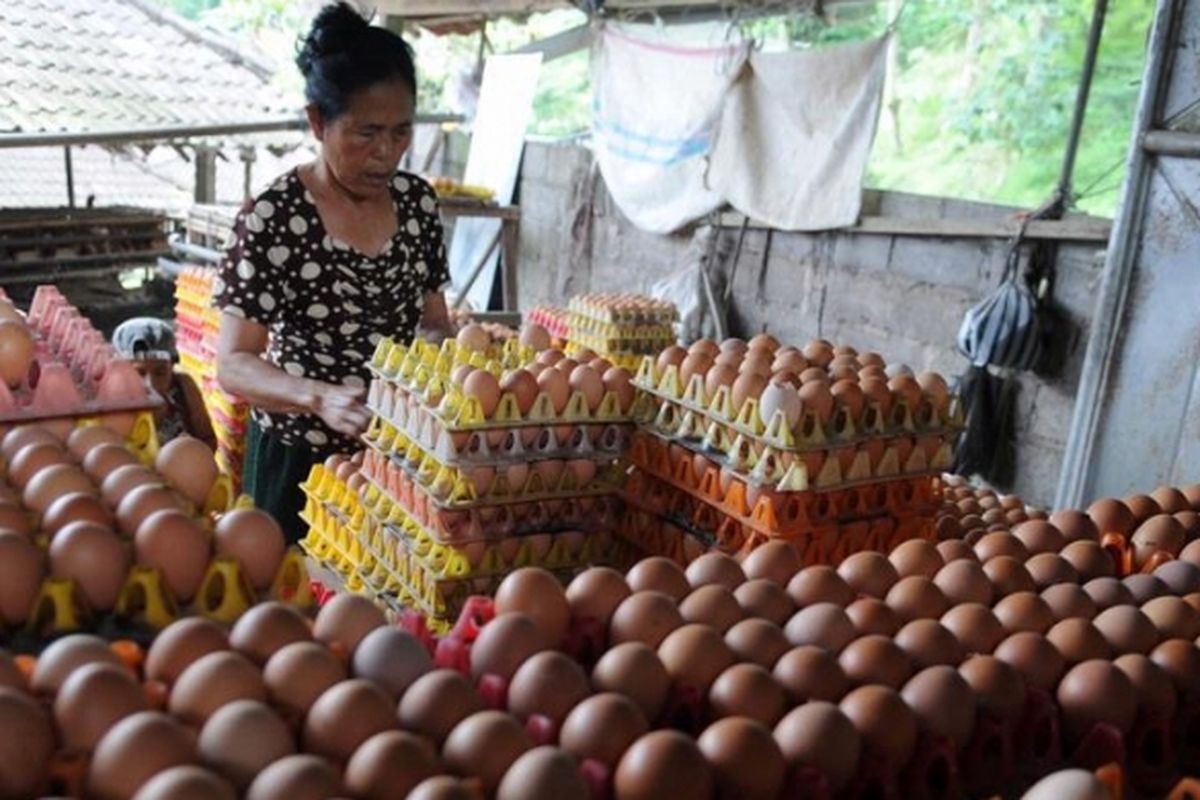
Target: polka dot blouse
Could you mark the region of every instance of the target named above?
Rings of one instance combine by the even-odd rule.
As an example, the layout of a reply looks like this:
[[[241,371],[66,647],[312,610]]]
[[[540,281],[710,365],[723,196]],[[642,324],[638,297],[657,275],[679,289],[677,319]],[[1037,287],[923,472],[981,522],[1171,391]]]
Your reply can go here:
[[[397,173],[390,189],[400,229],[379,254],[369,257],[326,232],[311,194],[294,169],[257,197],[248,201],[235,219],[232,239],[224,255],[213,292],[217,309],[257,322],[271,332],[265,358],[291,375],[363,388],[370,379],[365,365],[382,336],[409,341],[420,319],[426,293],[439,291],[448,280],[443,231],[433,188],[413,174]],[[314,415],[272,413],[254,408],[252,415],[260,426],[290,444],[306,443],[316,452],[351,451],[361,446],[349,437],[336,433]]]

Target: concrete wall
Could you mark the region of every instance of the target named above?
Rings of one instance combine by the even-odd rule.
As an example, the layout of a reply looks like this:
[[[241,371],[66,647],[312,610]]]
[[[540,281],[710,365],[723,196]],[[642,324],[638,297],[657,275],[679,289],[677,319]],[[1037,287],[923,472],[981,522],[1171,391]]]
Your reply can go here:
[[[882,353],[891,362],[904,361],[917,370],[935,369],[949,376],[961,373],[967,364],[953,345],[962,314],[997,284],[1005,260],[1006,241],[982,239],[939,239],[846,233],[799,234],[748,230],[735,276],[730,319],[734,334],[746,336],[765,330],[785,342],[801,344],[816,336]],[[635,229],[613,204],[602,182],[592,174],[591,153],[583,147],[530,142],[526,149],[519,192],[522,215],[519,297],[522,310],[538,303],[560,304],[571,294],[588,291],[647,291],[652,283],[688,263],[693,230],[670,236],[651,235]],[[1096,243],[1061,246],[1056,296],[1072,328],[1065,335],[1066,367],[1052,380],[1022,374],[1019,391],[1017,477],[1011,488],[1033,503],[1049,505],[1054,495],[1099,276]],[[883,193],[877,214],[917,218],[997,218],[1013,211],[998,206]],[[719,276],[727,278],[737,229],[723,231],[718,249]],[[590,216],[584,205],[589,198],[593,205]]]

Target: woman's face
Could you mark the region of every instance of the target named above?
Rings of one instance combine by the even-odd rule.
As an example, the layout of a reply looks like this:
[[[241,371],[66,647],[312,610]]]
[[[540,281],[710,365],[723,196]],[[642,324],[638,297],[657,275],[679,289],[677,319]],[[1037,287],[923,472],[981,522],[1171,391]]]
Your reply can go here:
[[[394,81],[374,85],[355,94],[345,112],[331,122],[324,124],[315,108],[309,107],[309,117],[315,137],[322,143],[322,156],[334,177],[342,187],[353,194],[364,198],[386,193],[401,159],[413,140],[414,94],[403,82]]]

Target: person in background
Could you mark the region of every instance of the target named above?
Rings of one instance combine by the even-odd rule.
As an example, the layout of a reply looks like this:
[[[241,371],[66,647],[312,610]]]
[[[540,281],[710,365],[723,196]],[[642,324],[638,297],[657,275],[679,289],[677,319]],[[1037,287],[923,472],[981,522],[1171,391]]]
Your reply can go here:
[[[139,317],[125,321],[116,328],[112,336],[112,343],[119,356],[131,360],[149,387],[166,402],[155,414],[158,439],[161,444],[183,433],[201,440],[215,451],[217,443],[201,392],[190,376],[176,368],[175,336],[171,324],[157,318]]]
[[[442,288],[448,280],[443,231],[434,190],[418,176],[398,171],[399,162],[412,142],[417,80],[411,49],[397,34],[372,25],[351,6],[343,1],[320,10],[296,60],[305,81],[308,121],[321,149],[316,159],[279,177],[271,187],[247,202],[237,217],[214,290],[214,304],[222,313],[217,359],[218,379],[225,390],[246,400],[252,408],[242,484],[257,506],[276,516],[293,543],[306,533],[299,517],[305,499],[299,487],[314,463],[334,453],[362,450],[361,436],[371,418],[363,400],[370,375],[366,365],[383,336],[409,343],[419,328],[434,331],[450,329]]]

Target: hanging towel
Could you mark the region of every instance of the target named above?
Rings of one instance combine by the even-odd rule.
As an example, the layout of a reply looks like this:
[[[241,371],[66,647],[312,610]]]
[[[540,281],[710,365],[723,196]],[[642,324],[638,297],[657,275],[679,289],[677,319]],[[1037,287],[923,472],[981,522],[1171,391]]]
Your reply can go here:
[[[694,47],[655,41],[635,36],[613,25],[606,25],[595,41],[592,57],[594,150],[606,185],[618,207],[639,229],[666,234],[716,209],[723,202],[720,193],[705,187],[704,174],[723,99],[746,58],[749,46],[741,44],[723,47]]]
[[[820,230],[856,224],[860,211],[863,178],[877,123],[886,70],[886,55],[890,36],[876,40],[809,51],[752,53],[725,101],[707,175],[708,187],[749,217],[783,230]]]

